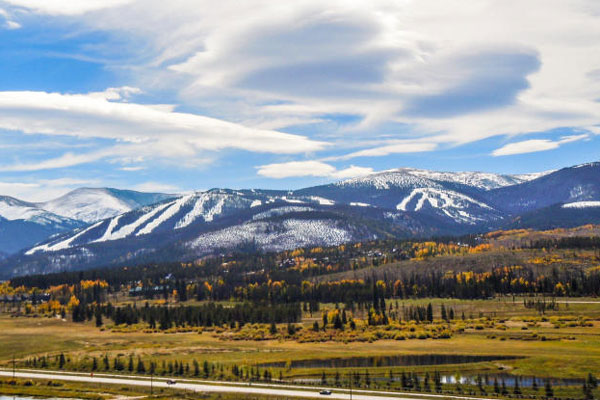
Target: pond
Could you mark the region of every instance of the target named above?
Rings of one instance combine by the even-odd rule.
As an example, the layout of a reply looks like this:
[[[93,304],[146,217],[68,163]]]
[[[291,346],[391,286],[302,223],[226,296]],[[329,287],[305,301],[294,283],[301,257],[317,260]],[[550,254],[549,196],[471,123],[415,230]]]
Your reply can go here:
[[[262,367],[301,369],[304,368],[361,368],[384,367],[409,366],[458,364],[515,359],[518,357],[495,356],[454,355],[426,354],[421,355],[404,355],[338,358],[297,360],[267,363],[258,365]]]

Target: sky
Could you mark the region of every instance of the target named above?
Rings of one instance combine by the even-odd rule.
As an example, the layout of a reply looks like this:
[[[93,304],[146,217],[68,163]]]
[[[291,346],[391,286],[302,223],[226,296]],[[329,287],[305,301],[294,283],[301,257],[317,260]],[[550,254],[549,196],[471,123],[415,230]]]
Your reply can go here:
[[[523,173],[551,170],[600,159],[600,3],[596,0],[395,0],[195,1],[115,0],[0,0],[0,194],[32,201],[48,200],[78,187],[110,187],[171,193],[217,187],[294,189],[401,167],[456,171]]]

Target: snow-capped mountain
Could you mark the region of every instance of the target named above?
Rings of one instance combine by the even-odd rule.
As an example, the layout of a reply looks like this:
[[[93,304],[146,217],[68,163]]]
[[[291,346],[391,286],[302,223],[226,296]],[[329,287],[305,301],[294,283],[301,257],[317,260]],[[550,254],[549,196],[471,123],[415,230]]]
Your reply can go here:
[[[8,196],[0,196],[0,217],[10,221],[20,220],[39,224],[43,225],[60,224],[67,222],[69,219],[44,210],[38,207],[34,204],[25,202]]]
[[[502,188],[484,193],[487,204],[491,204],[507,213],[516,214],[537,210],[556,204],[600,200],[600,162],[595,162],[562,169],[521,184]]]
[[[58,233],[72,230],[83,225],[83,223],[69,218],[63,217],[39,208],[35,204],[26,202],[7,196],[0,196],[0,252],[11,253],[30,246],[53,235]]]
[[[411,187],[418,186],[427,187],[433,181],[441,184],[446,183],[454,183],[483,190],[489,190],[522,183],[531,180],[536,179],[553,171],[537,173],[514,175],[498,174],[482,172],[444,172],[410,168],[400,168],[385,171],[362,177],[345,180],[337,183],[340,186],[372,186],[380,189],[384,189],[394,187]]]
[[[109,188],[81,188],[72,191],[56,199],[37,204],[38,207],[56,214],[70,218],[90,223],[98,221],[131,211],[146,205],[153,204],[171,197],[171,195],[156,193],[146,193],[134,191]]]
[[[13,257],[11,266],[18,265],[10,273],[30,273],[85,266],[95,266],[157,257],[191,259],[210,254],[216,251],[230,251],[246,247],[268,251],[301,246],[338,244],[351,241],[395,236],[401,232],[405,236],[424,230],[426,224],[414,217],[389,218],[386,211],[356,206],[336,205],[321,198],[297,197],[289,192],[276,192],[213,190],[206,192],[192,193],[103,220],[71,232],[53,237]],[[433,230],[421,233],[434,234]]]
[[[332,245],[366,239],[397,237],[426,237],[436,235],[453,235],[516,227],[555,227],[586,223],[600,223],[600,162],[540,174],[506,175],[461,172],[457,173],[418,170],[406,168],[381,172],[367,176],[294,191],[217,189],[175,196],[155,195],[159,201],[99,220],[94,220],[101,212],[114,213],[123,203],[101,200],[96,215],[90,201],[78,208],[93,222],[54,236],[0,262],[0,274],[9,275],[152,261],[190,260],[215,253],[237,251],[275,251],[303,246]],[[31,203],[25,203],[20,209],[11,209],[10,215],[29,215],[33,218],[57,218],[56,214],[45,215]],[[83,190],[69,198],[94,198]],[[142,203],[138,198],[137,203],[128,203],[131,208]],[[114,198],[102,194],[101,199]]]
[[[319,196],[340,203],[369,205],[375,207],[427,214],[449,220],[455,223],[475,225],[489,221],[495,221],[502,218],[502,213],[491,206],[482,198],[482,193],[490,188],[510,185],[519,181],[509,176],[475,172],[471,173],[462,172],[452,173],[403,168],[381,172],[363,177],[344,180],[333,184],[304,189],[294,193],[297,194]]]

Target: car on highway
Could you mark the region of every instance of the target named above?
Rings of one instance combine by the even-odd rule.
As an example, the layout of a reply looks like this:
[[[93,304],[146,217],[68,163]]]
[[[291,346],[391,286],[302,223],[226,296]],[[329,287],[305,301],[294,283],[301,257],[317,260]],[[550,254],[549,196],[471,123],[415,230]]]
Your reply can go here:
[[[330,390],[324,390],[326,389],[322,390],[318,393],[321,395],[331,395],[332,393],[332,391]]]
[[[176,383],[176,381],[171,379],[170,379],[166,381],[167,385],[175,385]]]

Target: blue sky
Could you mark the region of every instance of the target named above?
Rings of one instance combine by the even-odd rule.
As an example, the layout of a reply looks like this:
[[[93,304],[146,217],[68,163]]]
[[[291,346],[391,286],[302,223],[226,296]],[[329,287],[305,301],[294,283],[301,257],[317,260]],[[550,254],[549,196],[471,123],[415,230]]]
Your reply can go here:
[[[281,2],[254,0],[235,2],[127,0],[0,0],[0,193],[34,201],[52,198],[79,186],[100,186],[174,192],[221,187],[297,188],[404,166],[455,171],[474,170],[503,173],[538,172],[600,159],[600,5],[595,1],[534,0],[527,2],[483,0],[476,3],[453,0],[362,1],[308,0]]]

